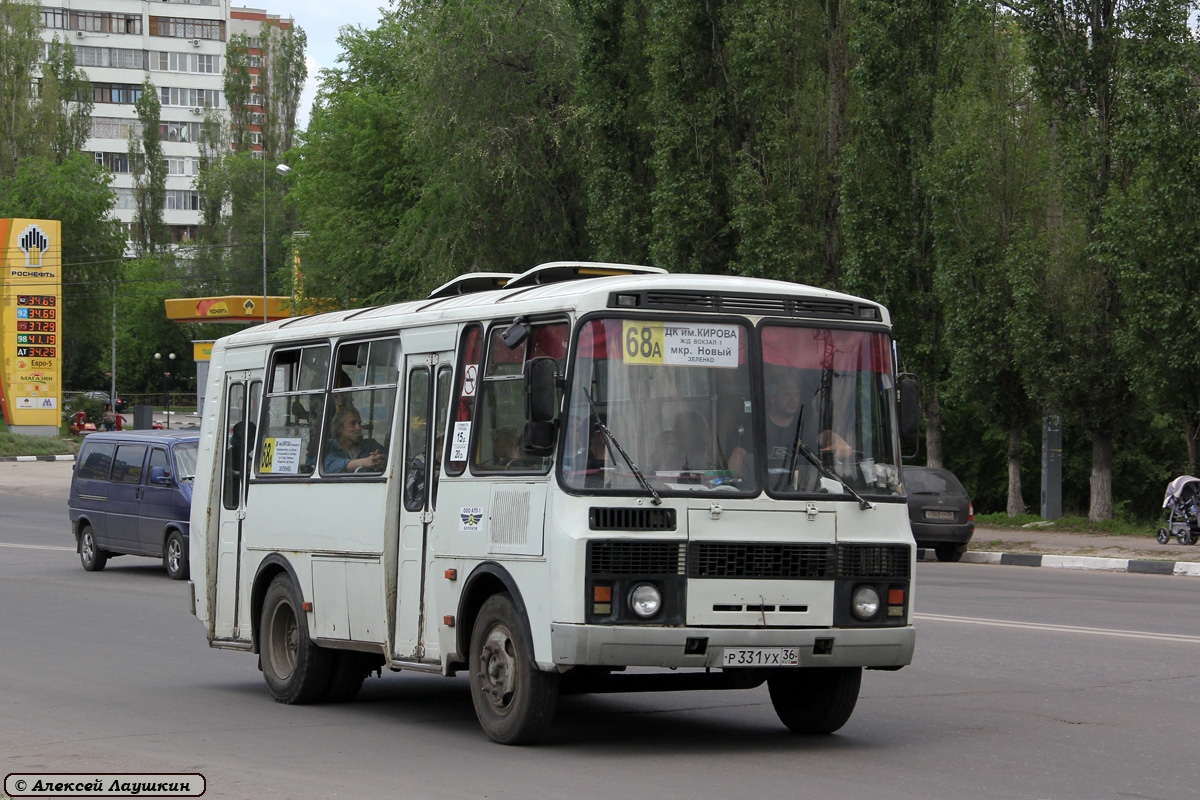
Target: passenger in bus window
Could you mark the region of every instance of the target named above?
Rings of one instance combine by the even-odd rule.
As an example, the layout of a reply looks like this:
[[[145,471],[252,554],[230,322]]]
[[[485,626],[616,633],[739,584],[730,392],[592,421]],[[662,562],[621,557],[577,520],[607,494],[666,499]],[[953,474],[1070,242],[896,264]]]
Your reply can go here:
[[[326,444],[323,468],[324,473],[359,472],[378,472],[382,470],[386,460],[386,448],[373,439],[364,439],[362,435],[362,422],[360,413],[351,403],[345,403],[335,413],[332,424],[333,436]]]

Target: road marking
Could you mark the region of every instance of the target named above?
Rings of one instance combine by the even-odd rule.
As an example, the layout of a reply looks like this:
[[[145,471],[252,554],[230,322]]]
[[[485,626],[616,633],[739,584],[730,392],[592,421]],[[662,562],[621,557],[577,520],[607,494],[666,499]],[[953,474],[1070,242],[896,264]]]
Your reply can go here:
[[[993,619],[919,613],[914,615],[916,619],[934,621],[1017,628],[1021,629],[1084,634],[1117,637],[1200,644],[1200,636],[1183,634],[1167,634],[1150,632],[1086,627],[1041,623],[1034,623]]]
[[[10,543],[0,543],[0,547],[7,547],[27,549],[33,549],[57,551],[75,552],[75,548],[56,546],[49,546],[22,544]]]

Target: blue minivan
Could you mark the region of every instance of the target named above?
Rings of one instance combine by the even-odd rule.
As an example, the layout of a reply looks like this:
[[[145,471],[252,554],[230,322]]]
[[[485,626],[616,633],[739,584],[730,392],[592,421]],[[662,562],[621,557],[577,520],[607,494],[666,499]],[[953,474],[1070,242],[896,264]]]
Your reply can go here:
[[[198,446],[198,431],[129,431],[94,433],[86,437],[76,459],[68,501],[72,530],[84,570],[100,571],[111,556],[129,554],[161,558],[170,578],[178,580],[188,577],[188,541],[190,509]]]

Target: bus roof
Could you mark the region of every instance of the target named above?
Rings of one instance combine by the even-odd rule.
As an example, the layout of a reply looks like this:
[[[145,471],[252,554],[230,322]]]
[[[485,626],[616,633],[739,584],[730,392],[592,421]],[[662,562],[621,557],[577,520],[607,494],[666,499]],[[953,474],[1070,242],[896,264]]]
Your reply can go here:
[[[657,269],[627,265],[574,262],[557,262],[540,266],[507,280],[503,288],[493,289],[500,274],[491,273],[487,280],[474,282],[463,276],[442,286],[424,299],[380,306],[327,312],[257,325],[222,339],[225,346],[253,345],[291,339],[306,339],[405,328],[417,324],[433,324],[566,311],[581,313],[609,309],[670,314],[684,312],[884,324],[891,325],[888,311],[878,303],[838,292],[805,285],[767,279],[693,274],[670,274]]]

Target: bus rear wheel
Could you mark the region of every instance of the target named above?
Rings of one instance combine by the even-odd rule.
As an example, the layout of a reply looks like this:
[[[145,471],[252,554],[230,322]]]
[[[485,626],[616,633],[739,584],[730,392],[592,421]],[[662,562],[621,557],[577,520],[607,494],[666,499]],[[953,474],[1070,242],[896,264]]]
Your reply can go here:
[[[769,694],[777,714],[782,722],[793,732],[807,734],[828,734],[837,731],[848,721],[856,705],[861,683],[862,667],[823,667],[780,670],[768,679]]]
[[[470,682],[472,698],[478,719],[485,732],[492,740],[502,744],[519,745],[533,742],[543,733],[553,719],[557,703],[559,674],[540,671],[534,661],[532,644],[528,639],[523,622],[510,595],[503,593],[491,597],[483,605],[473,627],[470,645]]]
[[[259,631],[262,670],[270,692],[277,702],[289,704],[305,704],[321,699],[329,686],[333,665],[333,653],[317,646],[311,642],[296,591],[289,577],[281,574],[275,577],[268,589],[264,600]]]

